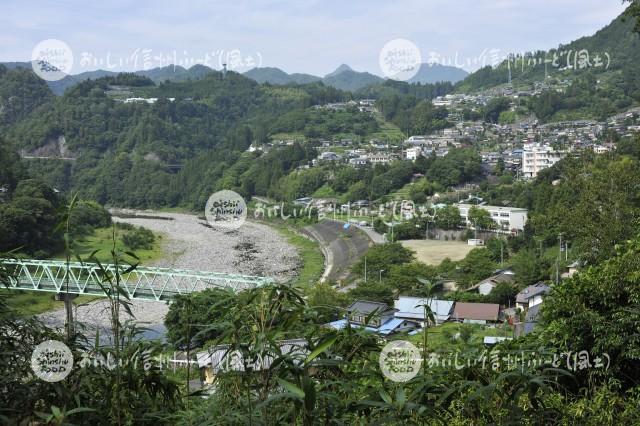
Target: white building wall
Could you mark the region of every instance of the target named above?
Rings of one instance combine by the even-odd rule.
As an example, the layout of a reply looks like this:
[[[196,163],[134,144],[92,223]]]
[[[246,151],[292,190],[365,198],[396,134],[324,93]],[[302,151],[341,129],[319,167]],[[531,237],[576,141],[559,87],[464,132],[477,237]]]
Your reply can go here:
[[[535,178],[540,171],[552,166],[566,156],[566,152],[556,151],[548,145],[532,144],[524,146],[522,157],[522,174],[524,178]]]
[[[541,294],[539,295],[537,295],[530,299],[529,300],[529,304],[528,306],[529,308],[537,305],[541,303],[542,303],[543,299],[544,296]]]

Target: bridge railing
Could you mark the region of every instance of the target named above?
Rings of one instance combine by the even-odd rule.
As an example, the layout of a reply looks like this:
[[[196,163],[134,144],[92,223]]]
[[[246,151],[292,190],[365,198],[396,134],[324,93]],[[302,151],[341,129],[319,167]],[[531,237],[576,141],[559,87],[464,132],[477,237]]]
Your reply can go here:
[[[101,268],[98,264],[90,263],[71,262],[68,264],[64,261],[18,259],[0,259],[0,263],[9,275],[9,288],[20,290],[28,290],[85,295],[105,295],[105,289],[109,290],[109,284],[105,278],[106,273],[115,278],[116,265],[103,264]],[[179,294],[186,294],[210,288],[227,288],[238,291],[261,286],[273,282],[270,278],[243,275],[181,269],[153,267],[138,267],[130,272],[126,272],[127,266],[119,266],[120,287],[132,298],[152,300],[169,300]]]

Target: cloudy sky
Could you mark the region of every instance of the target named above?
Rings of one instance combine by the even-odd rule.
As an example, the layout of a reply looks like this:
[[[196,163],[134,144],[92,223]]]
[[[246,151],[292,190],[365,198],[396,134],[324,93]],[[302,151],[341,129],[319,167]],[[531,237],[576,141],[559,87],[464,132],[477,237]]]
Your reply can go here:
[[[119,0],[96,1],[78,0],[3,0],[0,16],[0,61],[28,61],[36,44],[45,39],[59,39],[70,45],[74,58],[72,74],[93,69],[129,70],[178,63],[206,62],[215,69],[223,62],[247,68],[253,65],[276,66],[288,72],[304,72],[323,76],[342,63],[380,75],[378,60],[380,50],[388,41],[398,38],[409,39],[417,45],[424,60],[431,58],[472,70],[505,53],[550,48],[593,33],[621,13],[624,7],[620,0],[337,0],[244,1],[138,0],[134,2]]]

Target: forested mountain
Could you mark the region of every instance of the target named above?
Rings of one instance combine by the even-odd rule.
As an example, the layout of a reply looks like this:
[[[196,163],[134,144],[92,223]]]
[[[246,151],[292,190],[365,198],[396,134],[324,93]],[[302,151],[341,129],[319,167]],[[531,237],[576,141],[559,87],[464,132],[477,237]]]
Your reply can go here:
[[[24,118],[38,107],[52,100],[53,96],[46,83],[29,70],[17,67],[10,69],[0,64],[0,130],[4,126],[13,124]]]
[[[212,72],[212,69],[203,65],[197,64],[188,69],[178,65],[172,65],[144,70],[135,71],[136,75],[150,78],[153,82],[158,83],[168,80],[173,81],[182,81],[199,79]],[[67,89],[76,85],[83,81],[91,79],[93,80],[105,77],[113,77],[119,74],[119,72],[104,70],[95,70],[72,75],[68,75],[57,81],[48,81],[46,83],[54,94],[58,95],[62,95]],[[31,70],[31,62],[10,62],[1,64],[10,69],[26,69]]]
[[[632,31],[637,19],[623,14],[593,35],[580,38],[566,45],[560,45],[556,48],[545,51],[529,52],[524,57],[517,55],[495,67],[487,66],[471,74],[456,86],[457,91],[468,92],[486,89],[508,83],[510,69],[514,86],[527,85],[535,81],[542,81],[547,76],[557,79],[571,79],[591,72],[604,82],[611,80],[624,81],[635,74],[640,67],[640,36]]]
[[[28,116],[24,113],[8,115],[14,123],[6,132],[7,138],[16,149],[56,156],[62,140],[66,151],[65,157],[73,157],[76,161],[31,160],[29,166],[33,172],[44,177],[62,190],[76,188],[85,196],[103,203],[134,206],[158,206],[200,202],[200,193],[203,197],[219,186],[223,171],[231,167],[252,142],[261,143],[266,141],[270,133],[279,131],[288,125],[278,118],[293,110],[303,111],[311,105],[343,100],[347,95],[335,89],[318,84],[293,87],[262,86],[236,73],[211,72],[199,80],[179,82],[167,81],[155,86],[149,78],[129,74],[84,81],[68,89],[63,96],[54,97],[43,82],[32,75],[30,70],[5,71],[0,77],[0,85],[9,100],[18,89],[24,91],[29,85],[15,87],[14,80],[20,78],[31,82],[35,94],[31,96],[37,112]],[[151,105],[144,102],[125,103],[108,95],[112,85],[125,85],[135,96],[160,98]],[[184,187],[186,181],[192,182],[193,186]],[[303,161],[311,161],[307,154]]]
[[[266,67],[262,68],[255,68],[243,74],[260,83],[267,83],[279,85],[284,85],[293,83],[298,84],[304,84],[321,81],[326,85],[342,90],[349,91],[356,91],[370,85],[383,82],[382,78],[366,72],[356,72],[346,64],[342,64],[335,70],[322,78],[307,74],[298,74],[300,73],[289,74],[277,68]]]
[[[272,67],[263,67],[261,68],[254,68],[244,73],[245,76],[254,80],[259,83],[267,83],[279,85],[284,85],[293,83],[298,84],[306,84],[321,81],[321,78],[309,74],[299,73],[288,74],[280,69]]]
[[[422,63],[416,75],[407,81],[410,83],[421,83],[423,84],[428,83],[447,82],[456,83],[466,78],[469,73],[462,69],[452,66],[442,65],[435,63]]]
[[[323,83],[341,90],[354,91],[363,88],[372,84],[383,82],[383,79],[367,72],[359,72],[355,71],[345,64],[341,64],[335,71],[326,75],[323,79]]]
[[[365,72],[356,72],[346,64],[342,64],[334,71],[323,78],[305,73],[295,73],[289,74],[278,68],[272,67],[254,68],[242,74],[259,83],[269,83],[275,85],[297,84],[302,85],[322,81],[325,85],[352,92],[374,84],[383,83],[385,80],[375,75]],[[171,65],[144,70],[135,71],[134,74],[150,78],[153,82],[197,80],[215,71],[205,65],[197,64],[187,69],[178,65]],[[468,73],[458,68],[436,64],[422,64],[418,74],[407,82],[412,83],[434,83],[447,81],[455,83],[463,79]],[[115,77],[119,72],[104,70],[95,70],[67,76],[60,80],[46,83],[54,94],[61,95],[69,88],[89,79],[95,80],[104,77]],[[31,62],[11,62],[2,64],[9,69],[21,68],[26,69],[31,69]]]

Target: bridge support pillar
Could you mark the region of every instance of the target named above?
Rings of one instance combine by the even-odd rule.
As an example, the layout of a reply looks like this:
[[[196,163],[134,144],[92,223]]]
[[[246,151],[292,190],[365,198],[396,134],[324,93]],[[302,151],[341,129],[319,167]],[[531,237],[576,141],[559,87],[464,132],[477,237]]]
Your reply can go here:
[[[78,295],[69,293],[56,293],[55,300],[59,301],[63,301],[65,306],[66,320],[67,338],[69,341],[74,334],[74,327],[73,308],[72,301],[79,296]]]
[[[78,294],[66,293],[56,293],[55,296],[55,300],[58,301],[62,301],[66,302],[67,300],[71,301],[78,297],[79,296]]]

